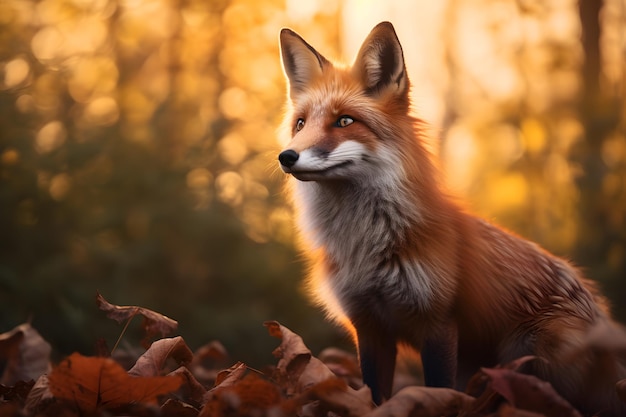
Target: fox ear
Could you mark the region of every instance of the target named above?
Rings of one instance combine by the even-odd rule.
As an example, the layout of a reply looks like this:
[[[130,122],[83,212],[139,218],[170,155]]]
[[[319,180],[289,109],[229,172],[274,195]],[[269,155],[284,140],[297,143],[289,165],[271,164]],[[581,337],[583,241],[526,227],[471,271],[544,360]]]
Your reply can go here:
[[[280,31],[280,43],[282,62],[285,73],[289,81],[290,93],[292,97],[297,93],[302,91],[310,82],[321,75],[325,66],[331,63],[320,54],[297,34],[291,30],[285,28]]]
[[[407,93],[409,84],[405,66],[402,48],[392,24],[388,22],[382,22],[373,28],[361,47],[353,66],[353,70],[363,83],[368,93],[379,94],[386,92],[402,95]]]

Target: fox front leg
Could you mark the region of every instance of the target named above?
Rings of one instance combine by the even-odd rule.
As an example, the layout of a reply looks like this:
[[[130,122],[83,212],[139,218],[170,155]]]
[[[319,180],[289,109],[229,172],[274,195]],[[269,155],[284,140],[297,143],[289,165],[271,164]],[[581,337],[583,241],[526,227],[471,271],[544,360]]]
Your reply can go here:
[[[397,350],[396,340],[388,335],[378,333],[371,331],[359,331],[357,328],[357,334],[358,350],[361,370],[364,384],[368,386],[372,393],[372,399],[378,405],[391,397]]]
[[[426,386],[433,387],[440,387],[455,388],[457,372],[458,348],[458,334],[454,326],[450,326],[439,334],[429,336],[424,340],[420,354],[421,354],[424,376],[424,382]]]

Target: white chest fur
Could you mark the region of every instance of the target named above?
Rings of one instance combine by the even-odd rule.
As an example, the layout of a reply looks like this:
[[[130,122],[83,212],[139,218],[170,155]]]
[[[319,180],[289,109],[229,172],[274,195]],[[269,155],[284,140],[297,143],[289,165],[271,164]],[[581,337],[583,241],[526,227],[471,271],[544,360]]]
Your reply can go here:
[[[345,312],[349,315],[350,305],[374,298],[390,310],[397,310],[400,315],[409,311],[423,311],[428,309],[435,291],[434,284],[436,280],[428,265],[416,256],[406,256],[413,251],[407,250],[409,231],[419,220],[418,212],[404,191],[397,186],[388,184],[343,182],[297,182],[296,197],[300,205],[300,226],[313,248],[324,251],[327,274],[319,284],[332,293]]]

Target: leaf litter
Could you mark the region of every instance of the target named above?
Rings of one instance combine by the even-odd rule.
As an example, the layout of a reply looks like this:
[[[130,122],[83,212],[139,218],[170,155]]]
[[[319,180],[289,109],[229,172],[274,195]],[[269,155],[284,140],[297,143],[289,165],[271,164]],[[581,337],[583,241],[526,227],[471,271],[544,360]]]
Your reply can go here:
[[[0,416],[100,416],[255,417],[301,416],[306,417],[437,417],[441,416],[474,417],[546,417],[559,416],[580,417],[579,413],[553,390],[550,384],[518,370],[527,362],[538,358],[524,357],[500,367],[482,369],[471,379],[466,393],[444,388],[434,388],[404,384],[415,379],[399,366],[394,384],[399,390],[379,408],[372,403],[370,389],[362,384],[356,354],[329,347],[315,357],[300,336],[276,321],[265,322],[269,335],[281,340],[273,353],[278,362],[263,372],[239,362],[232,363],[225,347],[215,340],[192,351],[181,336],[164,338],[177,330],[177,322],[153,310],[135,306],[119,306],[109,303],[98,293],[97,305],[108,317],[126,325],[136,314],[144,317],[145,342],[160,334],[162,338],[151,343],[128,370],[113,358],[103,355],[90,357],[75,353],[50,367],[50,345],[27,323],[0,335],[0,364],[4,369],[0,383]],[[613,343],[601,348],[613,352],[626,351],[626,343]],[[621,398],[626,400],[626,379],[616,385]],[[599,343],[593,338],[589,343]]]

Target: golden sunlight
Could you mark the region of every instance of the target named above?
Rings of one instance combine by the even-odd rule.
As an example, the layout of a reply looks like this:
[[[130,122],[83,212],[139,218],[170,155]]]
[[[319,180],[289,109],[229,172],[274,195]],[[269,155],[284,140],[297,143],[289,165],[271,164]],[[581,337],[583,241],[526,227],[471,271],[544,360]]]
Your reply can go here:
[[[412,84],[413,103],[420,116],[436,129],[441,128],[445,114],[445,96],[449,81],[449,76],[445,52],[449,36],[446,30],[446,21],[449,17],[449,1],[420,1],[402,0],[381,2],[374,0],[346,0],[341,8],[343,22],[341,35],[343,40],[342,45],[344,60],[349,61],[355,56],[360,45],[372,28],[378,23],[385,20],[392,22],[402,43],[408,71]]]
[[[586,129],[580,120],[584,56],[580,41],[582,25],[576,0],[548,1],[545,7],[524,3],[483,0],[428,1],[322,0],[229,0],[221,2],[154,0],[93,1],[73,0],[24,1],[0,5],[0,22],[16,25],[32,22],[20,35],[33,55],[9,49],[0,65],[0,89],[17,93],[13,105],[20,114],[33,118],[33,146],[38,154],[51,156],[76,143],[87,143],[86,137],[103,137],[103,147],[115,139],[162,154],[156,161],[186,174],[183,186],[198,210],[209,210],[213,196],[231,207],[254,240],[285,239],[291,223],[288,206],[279,193],[283,176],[276,171],[276,130],[282,116],[286,88],[277,43],[280,27],[291,27],[329,58],[350,61],[373,26],[386,19],[393,23],[401,41],[412,86],[414,112],[428,124],[429,148],[440,157],[450,188],[488,217],[515,218],[520,229],[558,224],[575,225],[576,186],[582,170],[572,155],[579,155]],[[617,0],[604,0],[600,85],[618,99],[623,86],[623,14]],[[611,170],[622,169],[625,135],[611,132],[599,147],[602,162]],[[45,182],[59,200],[72,194],[71,182],[51,175]],[[623,175],[613,173],[596,186],[615,196],[623,190]],[[560,205],[549,205],[544,196],[559,195]],[[612,112],[610,104],[597,111]],[[533,219],[519,213],[533,213]],[[3,160],[12,160],[10,151]]]
[[[286,176],[279,167],[277,133],[284,115],[287,94],[278,41],[280,28],[290,27],[329,59],[350,63],[370,30],[381,21],[391,20],[401,43],[411,84],[412,109],[420,121],[426,147],[436,156],[448,189],[473,212],[542,245],[555,253],[569,256],[607,287],[622,318],[626,318],[626,285],[622,282],[626,274],[626,31],[625,0],[0,0],[0,169],[1,233],[9,243],[0,255],[0,285],[21,297],[2,297],[5,324],[32,315],[62,340],[81,338],[80,350],[89,350],[104,328],[90,325],[102,319],[90,302],[94,287],[139,303],[164,306],[182,324],[189,346],[201,346],[208,332],[228,344],[231,357],[250,353],[249,339],[259,330],[251,317],[285,317],[310,332],[320,347],[329,346],[319,335],[331,332],[313,325],[300,292],[302,265],[297,259],[294,212],[284,191]]]
[[[13,88],[24,82],[27,78],[30,72],[30,66],[26,60],[22,58],[17,58],[12,60],[5,64],[4,69],[4,88]]]
[[[48,153],[58,148],[65,142],[67,135],[66,127],[61,122],[57,120],[48,123],[41,128],[37,134],[36,139],[36,148],[41,153]]]

